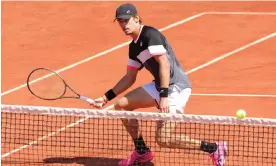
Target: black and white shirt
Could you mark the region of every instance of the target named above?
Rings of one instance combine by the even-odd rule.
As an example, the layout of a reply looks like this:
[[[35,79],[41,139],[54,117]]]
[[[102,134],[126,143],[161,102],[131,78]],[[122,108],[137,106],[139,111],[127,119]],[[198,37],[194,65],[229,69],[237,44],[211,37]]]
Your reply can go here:
[[[175,56],[173,50],[167,40],[158,30],[154,28],[149,26],[143,25],[138,36],[136,40],[131,42],[129,46],[129,53],[128,68],[141,70],[144,66],[153,76],[157,88],[160,87],[159,67],[159,63],[152,57],[157,56],[161,56],[159,55],[167,56],[170,63],[170,85],[176,84],[181,90],[187,88],[192,88],[189,80]]]

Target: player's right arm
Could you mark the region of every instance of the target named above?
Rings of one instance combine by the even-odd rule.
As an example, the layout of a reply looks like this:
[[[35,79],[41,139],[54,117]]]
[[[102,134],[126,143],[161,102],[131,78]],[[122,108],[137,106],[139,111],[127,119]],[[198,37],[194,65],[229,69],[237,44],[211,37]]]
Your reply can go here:
[[[122,93],[132,86],[135,83],[138,71],[139,70],[135,69],[128,67],[127,70],[126,74],[124,75],[112,89],[116,95],[118,95]]]
[[[137,59],[133,58],[130,56],[128,61],[127,70],[126,74],[120,79],[114,87],[110,89],[101,97],[95,100],[96,102],[94,105],[95,107],[100,108],[106,104],[106,103],[114,98],[125,91],[129,88],[135,83],[138,72],[143,66],[142,65]]]
[[[129,88],[135,83],[138,71],[141,69],[142,65],[137,59],[133,58],[132,59],[130,55],[129,57],[127,67],[127,71],[125,75],[126,76],[123,76],[115,86],[107,92],[105,94],[103,97],[105,100],[106,101],[112,100],[114,98],[125,91]]]

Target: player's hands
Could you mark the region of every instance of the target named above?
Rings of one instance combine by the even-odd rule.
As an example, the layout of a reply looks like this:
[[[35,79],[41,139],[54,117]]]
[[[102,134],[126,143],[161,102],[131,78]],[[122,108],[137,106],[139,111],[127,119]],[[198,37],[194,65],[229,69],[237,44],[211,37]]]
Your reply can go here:
[[[94,103],[92,105],[97,108],[99,109],[103,107],[104,107],[104,106],[107,102],[107,100],[105,96],[101,96],[103,97],[100,97],[94,100]]]
[[[164,113],[168,113],[169,112],[169,108],[168,99],[167,97],[161,97],[160,100],[159,107],[160,111]]]

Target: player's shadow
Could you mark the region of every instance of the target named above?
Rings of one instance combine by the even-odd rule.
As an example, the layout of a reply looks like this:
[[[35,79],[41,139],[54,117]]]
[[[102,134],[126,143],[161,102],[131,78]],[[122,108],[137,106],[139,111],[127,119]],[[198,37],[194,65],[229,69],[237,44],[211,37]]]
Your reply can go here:
[[[80,164],[84,166],[117,166],[120,159],[114,158],[96,157],[74,157],[70,158],[62,157],[51,157],[53,158],[48,158],[44,159],[44,164],[52,164],[56,163],[63,164],[71,164],[75,163]],[[155,165],[151,162],[148,162],[148,163],[136,165],[132,165],[135,166],[153,166]]]

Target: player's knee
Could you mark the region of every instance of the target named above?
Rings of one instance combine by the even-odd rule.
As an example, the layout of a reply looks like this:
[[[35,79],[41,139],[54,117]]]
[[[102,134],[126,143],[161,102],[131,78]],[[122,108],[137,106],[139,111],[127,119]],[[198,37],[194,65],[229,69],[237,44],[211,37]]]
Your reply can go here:
[[[129,120],[127,119],[121,119],[122,123],[124,126],[128,126]]]
[[[124,97],[122,98],[119,99],[119,101],[118,99],[114,105],[114,109],[117,110],[127,110],[128,104],[128,102],[126,98]]]
[[[175,138],[173,134],[168,134],[170,133],[164,134],[160,133],[162,134],[157,134],[156,137],[156,143],[161,147],[171,147],[171,145],[175,143],[174,138]]]
[[[158,134],[156,137],[156,143],[161,147],[166,147],[166,140],[160,136]]]

